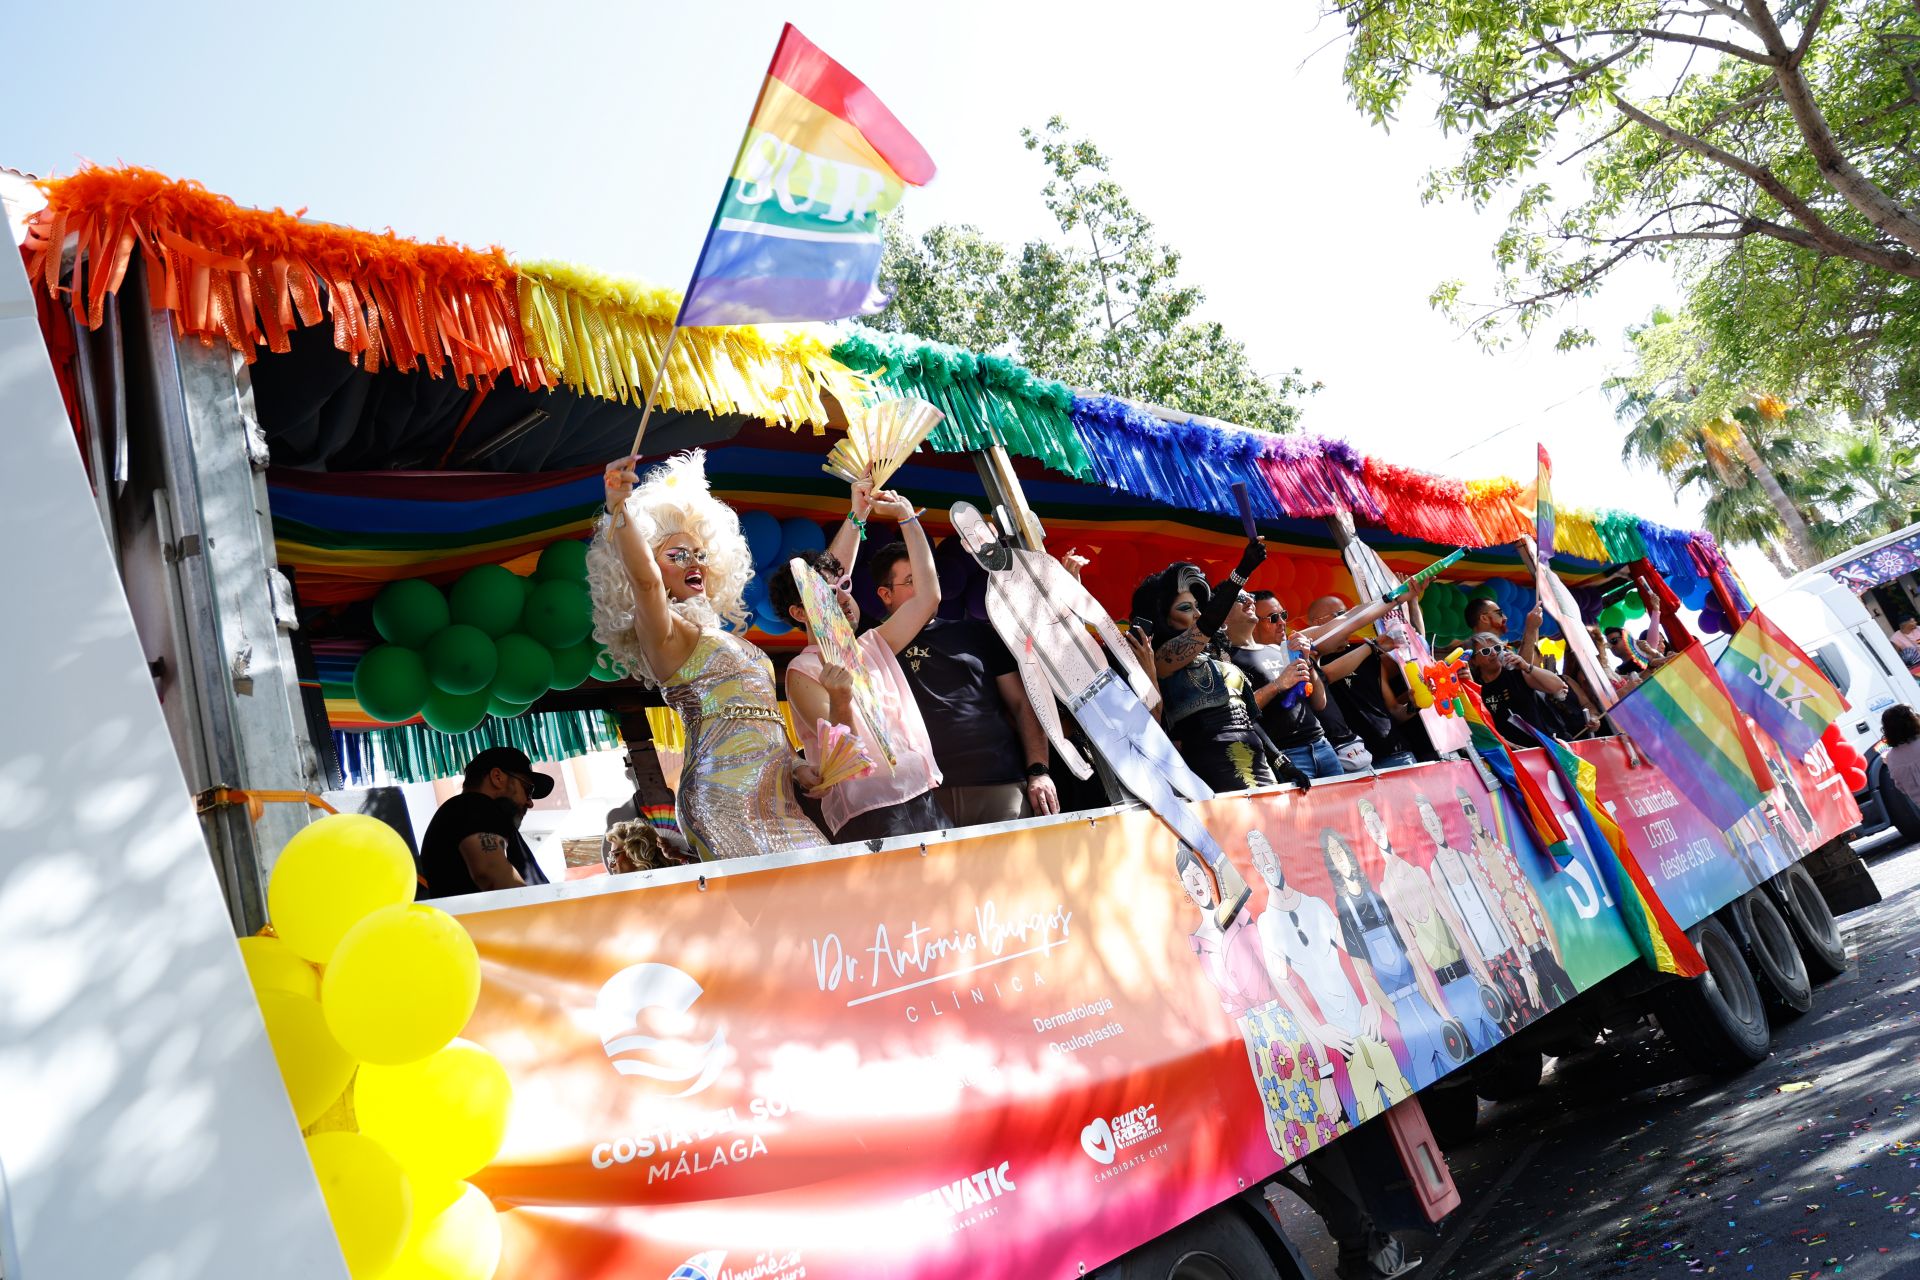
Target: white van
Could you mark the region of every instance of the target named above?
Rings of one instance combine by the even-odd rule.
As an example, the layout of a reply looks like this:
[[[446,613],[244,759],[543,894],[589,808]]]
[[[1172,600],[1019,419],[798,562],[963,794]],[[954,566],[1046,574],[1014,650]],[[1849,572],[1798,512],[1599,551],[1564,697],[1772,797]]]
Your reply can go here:
[[[1886,632],[1858,597],[1841,584],[1822,566],[1795,575],[1780,594],[1759,604],[1760,609],[1820,665],[1847,701],[1849,710],[1839,722],[1848,741],[1865,756],[1880,738],[1880,715],[1887,708],[1901,701],[1920,710],[1920,686],[1892,647]]]

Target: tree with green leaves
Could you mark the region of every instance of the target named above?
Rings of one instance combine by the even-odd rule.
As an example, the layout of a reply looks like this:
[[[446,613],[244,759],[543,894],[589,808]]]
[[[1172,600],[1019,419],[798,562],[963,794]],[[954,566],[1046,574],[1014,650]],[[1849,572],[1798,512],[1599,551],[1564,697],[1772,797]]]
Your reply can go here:
[[[1180,254],[1156,238],[1154,226],[1111,175],[1109,157],[1087,138],[1075,137],[1057,116],[1040,130],[1022,130],[1023,145],[1043,159],[1049,176],[1041,195],[1061,234],[1058,241],[1034,240],[1016,250],[985,237],[976,227],[943,224],[911,238],[896,220],[889,223],[881,280],[894,291],[894,304],[872,321],[878,326],[975,350],[1006,353],[1038,373],[1086,390],[1116,395],[1259,429],[1283,431],[1294,425],[1300,398],[1316,389],[1294,369],[1274,378],[1259,373],[1241,341],[1198,314],[1206,296],[1198,286],[1180,281]]]
[[[1765,307],[1701,308],[1711,336],[1739,308],[1762,323],[1741,354],[1755,369],[1781,365],[1796,385],[1815,375],[1835,386],[1888,358],[1904,366],[1912,357],[1884,352],[1888,329],[1912,333],[1911,282],[1920,278],[1920,5],[1906,0],[1333,0],[1325,10],[1351,33],[1343,72],[1352,100],[1383,127],[1430,93],[1439,128],[1462,141],[1459,157],[1430,175],[1427,197],[1466,199],[1478,207],[1508,201],[1508,221],[1493,250],[1500,280],[1492,300],[1475,304],[1459,281],[1439,287],[1434,297],[1491,342],[1511,323],[1530,331],[1563,303],[1589,294],[1624,263],[1649,257],[1676,264],[1690,283],[1707,283],[1726,270],[1736,298],[1767,298]],[[1591,335],[1572,327],[1560,334],[1562,344],[1586,343]],[[1794,343],[1818,335],[1835,344],[1817,349]]]
[[[1866,423],[1837,434],[1830,440],[1815,482],[1824,486],[1824,500],[1837,514],[1833,536],[1827,540],[1834,551],[1913,524],[1920,509],[1920,450],[1896,440],[1876,423]]]

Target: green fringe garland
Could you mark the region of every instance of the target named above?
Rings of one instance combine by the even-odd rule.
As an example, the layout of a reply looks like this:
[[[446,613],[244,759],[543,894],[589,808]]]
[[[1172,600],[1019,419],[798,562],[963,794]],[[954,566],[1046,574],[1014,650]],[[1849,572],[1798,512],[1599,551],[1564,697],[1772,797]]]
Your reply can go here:
[[[470,733],[451,736],[414,724],[335,734],[343,769],[351,786],[373,785],[376,765],[395,782],[424,782],[462,775],[468,762],[483,749],[499,746],[517,747],[535,761],[557,762],[622,745],[616,719],[607,712],[532,713],[506,720],[490,716]]]
[[[1017,455],[1032,458],[1053,469],[1083,480],[1094,479],[1092,464],[1071,422],[1073,393],[1066,385],[1037,376],[1006,357],[977,354],[947,345],[855,328],[835,347],[833,355],[845,365],[872,376],[902,394],[921,398],[941,409],[947,418],[928,440],[937,451],[962,452],[998,444]]]
[[[1633,514],[1615,509],[1602,509],[1594,513],[1593,522],[1596,533],[1605,547],[1614,563],[1630,562],[1646,558],[1648,553],[1641,534],[1640,519]]]

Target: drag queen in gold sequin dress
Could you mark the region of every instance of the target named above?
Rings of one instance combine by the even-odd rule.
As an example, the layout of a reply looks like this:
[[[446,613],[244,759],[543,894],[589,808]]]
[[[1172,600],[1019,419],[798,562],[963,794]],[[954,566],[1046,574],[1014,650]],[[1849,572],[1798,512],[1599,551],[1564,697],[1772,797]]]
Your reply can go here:
[[[675,808],[680,829],[702,860],[791,851],[828,843],[795,801],[795,782],[811,787],[819,778],[792,752],[778,707],[772,665],[764,653],[724,628],[744,625],[743,590],[752,572],[751,555],[735,512],[710,495],[700,450],[656,466],[637,489],[636,458],[621,459],[606,469],[607,511],[587,556],[597,638],[632,675],[656,686],[685,724],[687,746]]]

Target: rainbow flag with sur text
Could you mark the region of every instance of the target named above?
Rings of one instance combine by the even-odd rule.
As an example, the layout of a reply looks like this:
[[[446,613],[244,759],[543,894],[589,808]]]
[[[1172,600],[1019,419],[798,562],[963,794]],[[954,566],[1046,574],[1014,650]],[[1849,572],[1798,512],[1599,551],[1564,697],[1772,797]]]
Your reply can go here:
[[[930,157],[871,90],[789,24],[785,26],[676,322],[688,327],[835,319],[879,311],[888,301],[875,284],[883,249],[881,221],[898,203],[906,185],[923,186],[936,172]]]
[[[1535,510],[1536,516],[1536,545],[1538,559],[1543,563],[1552,560],[1555,554],[1556,514],[1551,495],[1551,461],[1544,444],[1537,444],[1537,470]]]
[[[1788,636],[1757,610],[1747,618],[1714,666],[1733,701],[1782,747],[1798,758],[1816,746],[1825,730],[1847,710],[1845,700],[1821,670]]]
[[[1596,767],[1545,731],[1533,728],[1565,790],[1578,800],[1571,802],[1574,817],[1642,958],[1659,972],[1690,978],[1706,971],[1703,958],[1668,910],[1628,846],[1624,834],[1598,799]]]
[[[1739,709],[1732,702],[1723,684],[1698,643],[1685,647],[1620,700],[1608,713],[1617,728],[1630,736],[1683,794],[1723,832],[1753,808],[1775,783]]]

